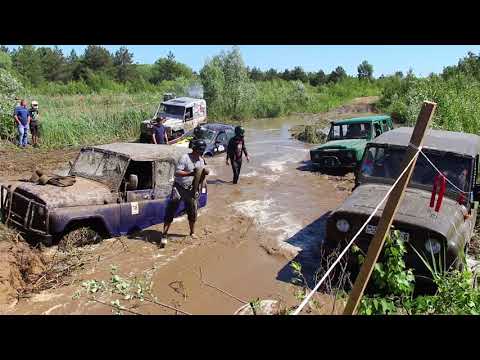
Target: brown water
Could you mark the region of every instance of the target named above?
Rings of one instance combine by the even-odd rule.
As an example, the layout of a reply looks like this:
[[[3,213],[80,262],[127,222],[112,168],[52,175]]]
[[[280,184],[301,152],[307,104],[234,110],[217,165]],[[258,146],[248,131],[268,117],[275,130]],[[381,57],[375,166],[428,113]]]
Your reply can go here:
[[[88,279],[107,280],[111,263],[116,265],[121,276],[148,276],[153,281],[153,292],[159,300],[194,314],[232,314],[244,304],[200,281],[200,268],[205,281],[241,299],[248,301],[258,298],[279,300],[288,307],[297,304],[290,281],[289,261],[294,259],[313,269],[318,262],[318,248],[324,237],[324,223],[328,212],[338,206],[348,194],[348,190],[340,187],[335,179],[304,170],[311,146],[290,138],[289,127],[306,122],[306,117],[293,117],[252,121],[246,128],[246,145],[251,158],[250,164],[244,161],[238,186],[231,184],[232,177],[231,168],[225,164],[225,155],[206,160],[211,171],[208,181],[209,200],[206,208],[201,209],[197,225],[198,240],[186,238],[188,227],[185,217],[177,219],[172,225],[170,242],[165,249],[158,246],[162,225],[154,226],[126,239],[110,239],[84,250],[92,259],[69,280],[69,284],[34,295],[30,298],[21,300],[10,312],[22,314],[111,314],[111,308],[83,297],[73,301],[72,296],[81,286],[81,282]],[[135,311],[145,314],[171,314],[175,311],[147,303],[140,303]],[[174,289],[181,283],[183,291]],[[110,298],[106,296],[103,301],[109,302]]]

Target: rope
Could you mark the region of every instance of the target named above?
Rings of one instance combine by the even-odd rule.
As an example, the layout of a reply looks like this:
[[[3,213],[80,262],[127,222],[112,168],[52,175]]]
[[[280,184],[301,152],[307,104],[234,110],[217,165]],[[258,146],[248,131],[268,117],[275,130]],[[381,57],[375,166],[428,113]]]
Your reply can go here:
[[[393,190],[397,184],[417,157],[419,152],[421,152],[421,147],[417,148],[416,152],[410,161],[399,176],[383,198],[378,204],[371,214],[365,222],[360,228],[335,261],[322,278],[316,285],[314,288],[307,296],[298,307],[291,315],[298,315],[318,289],[326,279],[331,272],[348,250],[360,234],[376,213],[380,207],[385,201]]]

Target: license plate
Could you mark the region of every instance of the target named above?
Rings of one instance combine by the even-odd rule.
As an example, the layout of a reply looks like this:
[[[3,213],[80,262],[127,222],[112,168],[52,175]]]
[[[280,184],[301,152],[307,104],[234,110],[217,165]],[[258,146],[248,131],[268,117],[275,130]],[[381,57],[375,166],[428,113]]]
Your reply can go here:
[[[374,235],[376,231],[376,226],[372,225],[367,225],[365,229],[365,232],[370,235]],[[409,233],[400,231],[400,237],[403,241],[407,242],[409,239]]]

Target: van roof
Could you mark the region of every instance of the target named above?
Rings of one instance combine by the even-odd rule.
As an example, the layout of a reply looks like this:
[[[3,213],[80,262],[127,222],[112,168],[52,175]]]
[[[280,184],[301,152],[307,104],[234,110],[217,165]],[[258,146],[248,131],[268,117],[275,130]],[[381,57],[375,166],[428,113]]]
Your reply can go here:
[[[191,106],[197,102],[203,102],[206,100],[187,97],[180,97],[172,99],[163,102],[161,103],[165,105],[184,106],[184,107]]]
[[[424,147],[445,152],[451,152],[475,157],[480,151],[480,136],[472,134],[466,133],[440,130],[428,129],[425,136],[423,145]],[[403,127],[391,130],[382,134],[369,143],[403,146],[408,146],[413,131],[413,127]]]

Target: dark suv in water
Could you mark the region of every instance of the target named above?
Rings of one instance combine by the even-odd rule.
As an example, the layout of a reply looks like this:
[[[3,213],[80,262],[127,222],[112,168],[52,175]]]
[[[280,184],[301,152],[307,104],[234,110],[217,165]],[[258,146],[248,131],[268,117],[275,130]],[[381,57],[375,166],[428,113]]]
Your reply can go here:
[[[399,231],[402,238],[409,244],[406,259],[407,267],[414,268],[416,276],[430,276],[428,270],[415,251],[433,263],[432,256],[447,269],[453,266],[461,267],[463,262],[457,260],[462,256],[472,237],[476,220],[479,196],[480,181],[479,172],[480,137],[472,134],[435,130],[429,130],[425,138],[423,151],[439,170],[460,189],[465,192],[467,196],[459,196],[459,192],[448,183],[441,207],[438,212],[430,207],[430,203],[434,179],[437,173],[420,153],[415,168],[392,225]],[[399,128],[381,135],[367,145],[361,166],[356,176],[356,185],[353,192],[340,207],[333,211],[327,222],[327,244],[332,248],[345,244],[352,238],[387,192],[401,172],[400,166],[412,133],[412,128]],[[356,240],[356,245],[366,253],[383,210],[384,203],[377,213]]]

